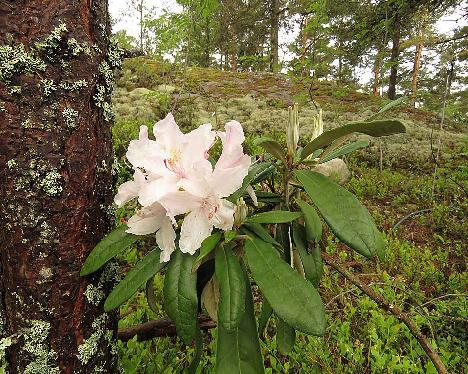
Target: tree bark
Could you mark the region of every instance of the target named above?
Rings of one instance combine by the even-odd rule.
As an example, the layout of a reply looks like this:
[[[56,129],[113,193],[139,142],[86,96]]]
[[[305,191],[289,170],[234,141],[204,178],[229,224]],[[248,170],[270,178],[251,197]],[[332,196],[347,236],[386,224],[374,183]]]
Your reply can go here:
[[[423,43],[421,42],[417,44],[416,48],[412,77],[412,103],[413,107],[415,107],[417,98],[417,84],[419,73],[420,68],[420,64],[423,48]]]
[[[274,71],[278,70],[279,58],[279,24],[280,4],[280,0],[271,0],[270,15],[270,70]]]
[[[392,43],[391,58],[390,57],[391,65],[389,83],[388,94],[388,98],[392,100],[396,99],[396,89],[398,74],[398,68],[400,49],[400,42],[401,30],[400,15],[397,9],[394,16],[393,29]]]
[[[380,74],[381,64],[381,60],[380,49],[377,53],[374,64],[374,72],[373,91],[373,96],[379,96],[379,92]]]
[[[0,229],[1,313],[1,338],[11,338],[11,344],[5,353],[8,373],[116,373],[115,316],[103,312],[101,303],[112,275],[112,269],[88,278],[80,278],[79,271],[87,255],[109,228],[111,212],[112,184],[111,168],[112,160],[110,95],[113,83],[113,69],[119,65],[118,51],[109,47],[110,25],[106,0],[83,1],[69,0],[0,1],[0,138],[0,213],[3,219]]]

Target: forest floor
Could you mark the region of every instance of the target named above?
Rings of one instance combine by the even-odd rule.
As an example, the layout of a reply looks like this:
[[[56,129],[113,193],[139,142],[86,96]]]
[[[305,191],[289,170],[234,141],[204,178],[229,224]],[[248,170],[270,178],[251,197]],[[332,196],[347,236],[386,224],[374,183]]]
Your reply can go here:
[[[403,119],[408,133],[385,138],[382,142],[371,140],[371,145],[345,159],[353,176],[344,186],[354,193],[368,208],[387,238],[386,258],[383,262],[367,261],[349,250],[330,236],[327,250],[355,271],[359,278],[407,312],[439,351],[442,359],[451,372],[468,372],[465,360],[468,350],[468,252],[468,198],[468,147],[467,126],[447,121],[440,135],[438,129],[441,120],[437,114],[403,105],[388,112],[384,116]],[[240,121],[248,134],[277,134],[280,139],[287,120],[287,107],[297,101],[300,107],[301,136],[306,140],[318,107],[322,108],[325,130],[356,120],[369,118],[387,103],[385,99],[358,92],[352,87],[325,81],[320,82],[267,73],[234,73],[202,68],[180,68],[145,58],[127,59],[117,83],[113,100],[117,120],[113,130],[116,155],[121,159],[130,140],[137,137],[139,124],[152,125],[171,110],[182,129],[188,130],[208,121],[218,130],[231,118]],[[262,346],[268,373],[430,373],[436,371],[416,341],[402,323],[379,309],[375,303],[331,270],[327,270],[319,290],[326,305],[328,320],[327,334],[321,338],[298,335],[296,347],[288,357],[281,355],[277,350],[273,329],[269,329]],[[179,373],[190,360],[192,348],[185,349],[175,338],[166,338],[140,343],[132,341],[120,344],[121,361],[126,373]],[[147,307],[144,297],[141,292],[121,308],[121,328],[164,316],[163,310],[156,314]],[[200,373],[213,373],[214,342],[209,332],[205,338],[207,345]],[[122,261],[134,264],[144,251],[144,244],[139,244],[122,256]],[[440,160],[432,195],[434,166],[433,158],[439,135],[441,140]],[[162,300],[162,279],[159,275],[155,281],[157,297]],[[129,175],[124,170],[119,177],[120,183]],[[119,209],[117,219],[128,212]],[[383,155],[380,169],[380,146]]]

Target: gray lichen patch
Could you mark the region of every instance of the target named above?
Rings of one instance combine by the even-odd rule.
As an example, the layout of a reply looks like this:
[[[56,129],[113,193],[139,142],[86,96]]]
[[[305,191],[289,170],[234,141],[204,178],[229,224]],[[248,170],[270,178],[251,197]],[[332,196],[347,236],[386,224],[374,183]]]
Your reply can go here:
[[[40,81],[40,88],[42,92],[46,97],[50,95],[57,90],[57,87],[52,79],[44,79]]]
[[[30,327],[22,332],[24,340],[23,350],[28,354],[32,356],[33,360],[27,365],[24,371],[24,374],[57,374],[61,371],[56,364],[57,354],[54,350],[50,348],[47,342],[51,327],[49,322],[38,320],[30,320]]]
[[[43,191],[49,196],[58,196],[63,190],[63,188],[61,182],[61,178],[62,178],[61,174],[56,171],[57,170],[52,170],[46,174],[44,178],[41,182],[40,185]]]
[[[70,107],[67,107],[63,109],[62,114],[63,122],[67,128],[76,128],[78,116],[79,112]]]
[[[0,45],[0,81],[9,86],[13,77],[24,73],[35,73],[39,71],[43,71],[47,68],[45,62],[43,61],[32,52],[27,52],[23,44],[20,44],[15,46],[5,45]]]
[[[6,164],[9,170],[13,170],[17,165],[17,161],[13,159],[9,159],[11,160],[8,160]]]
[[[102,350],[107,348],[112,342],[113,335],[112,330],[107,330],[108,315],[105,313],[93,320],[92,326],[93,332],[89,338],[84,340],[82,344],[78,346],[78,358],[85,366],[89,361],[90,359],[101,356],[104,356],[104,352]]]
[[[43,221],[40,226],[41,229],[40,234],[40,239],[41,243],[45,244],[49,244],[53,243],[55,238],[57,234],[57,230],[46,222],[47,221]]]
[[[36,48],[41,51],[43,51],[47,59],[52,60],[50,61],[55,61],[64,36],[68,31],[67,26],[64,22],[60,22],[60,24],[54,28],[51,32],[45,39],[40,42],[36,43]]]
[[[64,81],[60,82],[59,87],[62,89],[70,91],[78,91],[84,88],[88,87],[88,82],[84,79],[80,79],[82,80],[72,81]]]
[[[98,306],[105,296],[102,286],[99,284],[97,287],[92,284],[89,284],[84,292],[84,294],[88,302],[93,305]]]

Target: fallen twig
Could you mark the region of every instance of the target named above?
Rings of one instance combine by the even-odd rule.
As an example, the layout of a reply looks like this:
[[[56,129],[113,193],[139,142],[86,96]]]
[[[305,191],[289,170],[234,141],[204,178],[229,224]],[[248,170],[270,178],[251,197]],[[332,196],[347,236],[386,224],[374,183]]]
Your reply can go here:
[[[176,336],[176,328],[173,322],[168,318],[162,318],[164,319],[154,320],[144,323],[127,328],[119,329],[117,335],[118,339],[122,341],[127,341],[137,336],[137,341],[143,341],[158,337],[167,337]],[[207,330],[216,327],[216,323],[208,317],[203,315],[198,317],[198,325],[201,330]]]
[[[331,267],[356,286],[364,293],[377,303],[381,308],[389,312],[406,325],[412,334],[417,340],[433,363],[439,373],[444,374],[449,374],[438,354],[431,345],[424,334],[421,333],[421,332],[414,322],[398,307],[389,303],[378,293],[361,281],[347,270],[343,268],[339,262],[331,256],[323,252],[322,251],[322,256],[325,263]]]

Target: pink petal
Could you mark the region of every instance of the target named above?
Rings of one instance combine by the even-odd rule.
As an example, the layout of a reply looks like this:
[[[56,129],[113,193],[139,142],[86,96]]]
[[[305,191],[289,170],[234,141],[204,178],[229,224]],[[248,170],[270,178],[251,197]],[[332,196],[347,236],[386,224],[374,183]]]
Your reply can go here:
[[[137,169],[134,174],[134,180],[126,182],[119,186],[118,191],[114,199],[115,204],[119,207],[123,205],[127,202],[137,197],[140,189],[145,182],[145,178],[143,173]]]
[[[150,207],[144,208],[131,217],[128,221],[128,229],[125,231],[136,235],[145,235],[153,233],[157,231],[162,225],[163,221],[166,217],[166,213],[163,207],[159,204],[155,204]]]
[[[175,249],[175,244],[176,234],[169,218],[167,216],[163,221],[161,226],[156,235],[156,241],[158,245],[161,250],[160,258],[160,262],[165,262],[169,261],[172,253]]]
[[[234,223],[234,219],[235,205],[228,201],[224,199],[220,199],[219,202],[218,209],[211,221],[214,226],[224,231],[228,231],[232,229]]]

